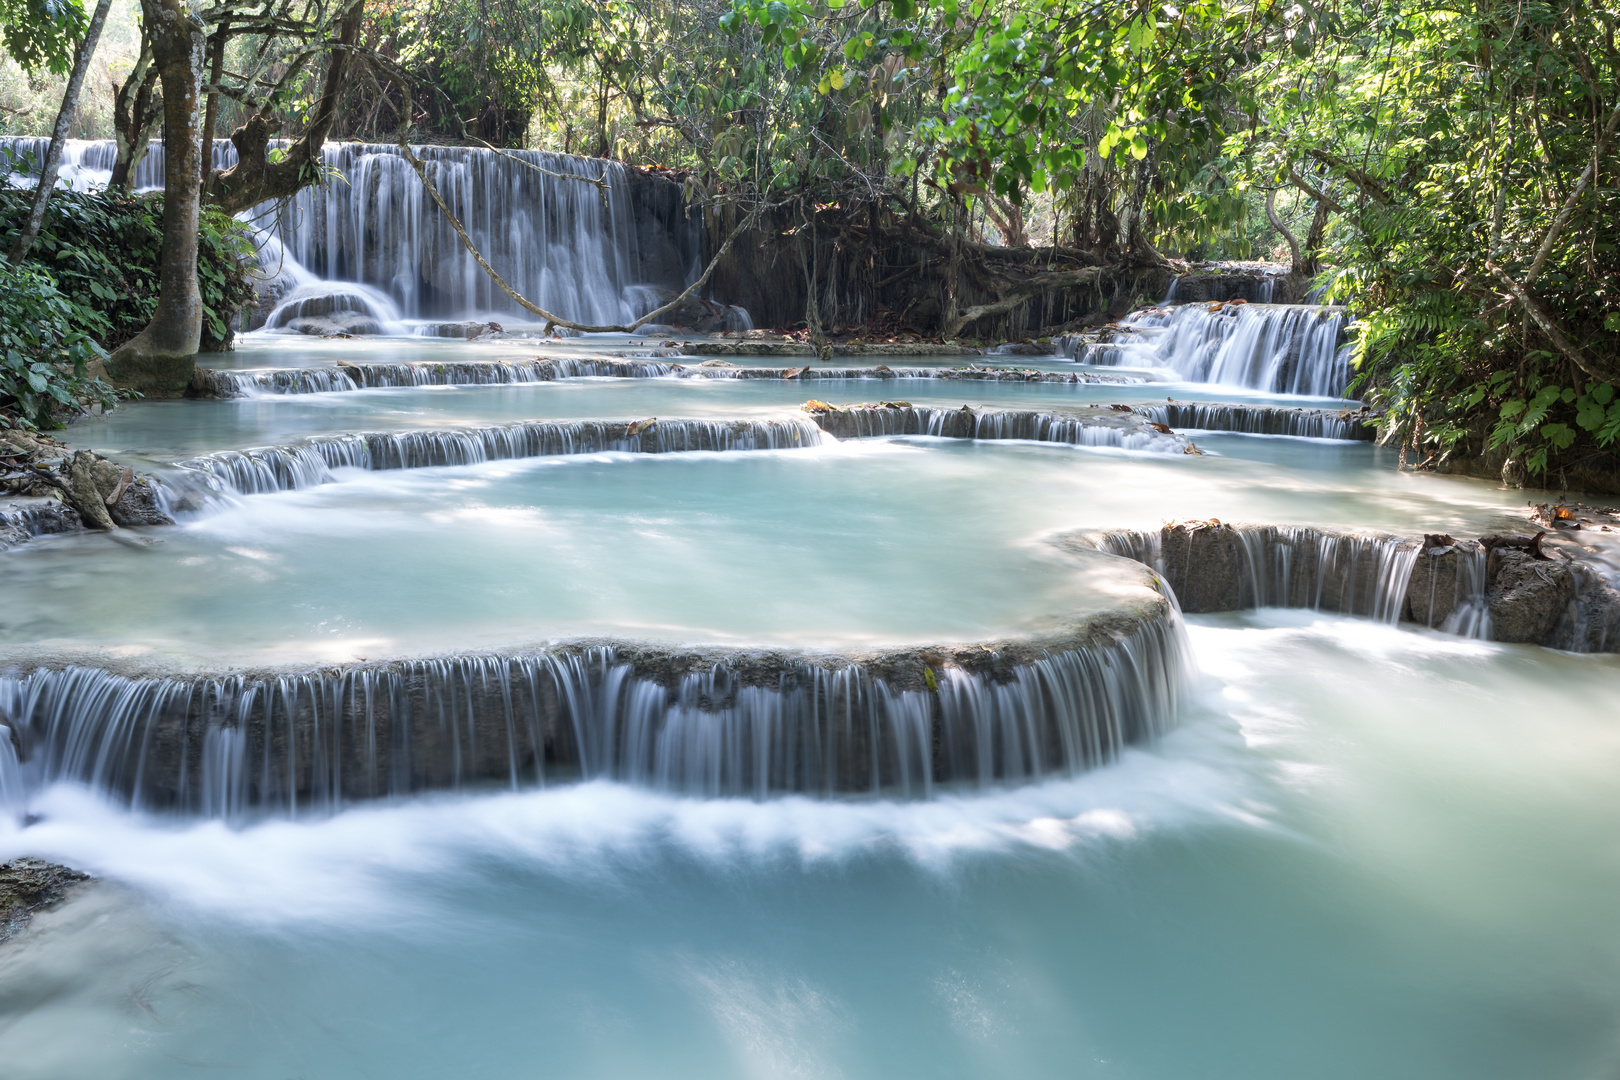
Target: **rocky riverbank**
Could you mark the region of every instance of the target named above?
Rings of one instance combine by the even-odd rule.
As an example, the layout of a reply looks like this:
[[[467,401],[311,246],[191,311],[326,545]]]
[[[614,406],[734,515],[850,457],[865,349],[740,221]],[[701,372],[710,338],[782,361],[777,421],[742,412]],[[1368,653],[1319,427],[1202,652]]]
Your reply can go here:
[[[86,450],[75,451],[47,435],[12,429],[0,431],[0,550],[34,536],[88,529],[112,532],[145,525],[172,524],[150,479],[136,475],[133,469]]]

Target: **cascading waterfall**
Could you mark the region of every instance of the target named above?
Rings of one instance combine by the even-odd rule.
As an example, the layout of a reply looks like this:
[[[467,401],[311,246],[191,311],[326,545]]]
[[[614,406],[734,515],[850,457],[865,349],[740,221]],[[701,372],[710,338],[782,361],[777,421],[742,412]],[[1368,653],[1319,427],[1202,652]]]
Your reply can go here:
[[[1082,416],[1064,413],[961,408],[951,409],[894,405],[888,407],[846,408],[813,414],[820,428],[840,438],[857,438],[912,435],[993,440],[1023,440],[1174,453],[1187,453],[1191,444],[1184,437],[1158,431],[1132,414],[1099,410],[1095,415]]]
[[[513,657],[469,656],[293,675],[135,679],[92,668],[45,669],[0,679],[0,719],[14,726],[23,751],[3,790],[67,781],[85,784],[138,808],[230,818],[245,814],[332,811],[355,800],[474,786],[524,787],[578,779],[608,778],[673,791],[715,796],[878,794],[926,798],[938,785],[981,786],[1073,773],[1109,762],[1126,746],[1152,738],[1174,723],[1186,662],[1179,623],[1166,605],[1131,631],[1049,651],[1036,649],[1008,664],[986,653],[978,671],[935,657],[938,675],[925,681],[921,664],[751,655],[703,660],[636,647],[586,646]]]
[[[480,428],[320,436],[295,444],[238,451],[224,451],[178,462],[179,467],[212,478],[218,489],[231,494],[256,494],[305,489],[334,481],[333,469],[387,470],[476,464],[488,461],[613,451],[648,454],[677,452],[792,449],[819,445],[826,440],[820,428],[806,420],[719,421],[654,419],[646,421],[525,422]]]
[[[26,797],[26,785],[13,741],[12,729],[0,723],[0,815],[8,816],[14,814],[24,805]]]
[[[701,216],[688,214],[679,184],[642,176],[617,163],[544,152],[425,146],[416,148],[445,199],[488,261],[513,287],[537,305],[576,321],[606,324],[632,321],[700,274],[704,245]],[[302,300],[341,291],[344,284],[368,287],[370,304],[344,308],[387,321],[376,301],[394,305],[403,319],[460,318],[488,312],[532,319],[479,269],[396,146],[346,143],[325,146],[321,163],[334,179],[302,191],[282,207],[263,205],[247,216],[264,234],[263,263],[283,278],[282,296]],[[117,152],[113,142],[70,140],[64,155],[63,181],[81,187],[107,183]],[[133,187],[151,188],[163,185],[163,147],[155,141],[130,176]],[[42,159],[47,139],[0,138],[0,151]],[[219,169],[235,165],[235,147],[225,139],[213,141],[213,163]],[[742,327],[746,318],[717,308],[717,318]]]
[[[1079,373],[1034,372],[1016,369],[874,368],[819,369],[712,367],[651,359],[559,358],[516,361],[493,360],[465,360],[386,363],[346,362],[328,367],[244,370],[197,369],[191,389],[198,395],[225,398],[271,394],[327,393],[370,388],[445,385],[486,385],[540,382],[572,378],[656,378],[819,381],[936,380],[1079,383],[1102,381]]]
[[[1341,440],[1371,441],[1375,436],[1375,429],[1357,419],[1344,417],[1332,411],[1271,406],[1171,402],[1164,405],[1138,406],[1136,411],[1158,422],[1177,429],[1230,432]]]
[[[1335,398],[1344,393],[1349,381],[1349,350],[1341,345],[1345,324],[1345,309],[1334,307],[1246,303],[1212,304],[1195,303],[1142,309],[1125,318],[1106,342],[1080,345],[1076,359],[1085,364],[1167,369],[1188,382],[1215,383],[1273,392]]]

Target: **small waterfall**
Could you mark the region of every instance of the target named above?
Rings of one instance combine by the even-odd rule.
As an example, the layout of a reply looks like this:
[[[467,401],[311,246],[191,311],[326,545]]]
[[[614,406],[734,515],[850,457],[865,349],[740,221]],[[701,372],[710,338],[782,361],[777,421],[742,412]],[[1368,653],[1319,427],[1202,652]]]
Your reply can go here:
[[[1294,607],[1365,616],[1392,624],[1407,615],[1409,587],[1421,545],[1396,535],[1347,533],[1304,527],[1242,526],[1196,523],[1166,527],[1156,532],[1123,531],[1088,535],[1080,543],[1148,564],[1167,579],[1187,613],[1202,613],[1266,607]]]
[[[358,285],[334,291],[330,285],[317,284],[302,286],[280,301],[267,317],[264,329],[316,334],[325,333],[342,333],[357,336],[404,332],[401,313],[391,298],[376,289]]]
[[[1488,578],[1488,551],[1477,541],[1451,541],[1449,537],[1430,537],[1425,540],[1412,576],[1409,604],[1411,620],[1464,637],[1487,640],[1492,638],[1492,622],[1487,592]]]
[[[27,792],[24,778],[19,762],[11,728],[0,723],[0,818],[18,815],[25,805]]]
[[[1094,365],[1170,369],[1183,381],[1222,384],[1272,392],[1325,397],[1341,397],[1349,383],[1349,350],[1341,345],[1345,322],[1345,310],[1336,307],[1234,303],[1226,304],[1190,304],[1142,309],[1125,318],[1106,343],[1082,345],[1076,359]]]
[[[138,808],[229,818],[268,813],[331,812],[351,801],[438,789],[532,786],[597,777],[706,796],[835,795],[853,793],[925,798],[942,785],[976,787],[1069,774],[1107,763],[1126,746],[1153,738],[1173,724],[1187,664],[1179,625],[1167,604],[1137,619],[1135,629],[1053,649],[1026,646],[882,655],[863,661],[740,653],[718,658],[599,644],[515,657],[469,656],[298,674],[207,678],[131,678],[85,667],[0,678],[0,717],[20,735],[22,776],[35,786],[66,780],[87,785]]]
[[[1187,454],[1191,445],[1184,437],[1162,432],[1130,413],[1101,409],[1090,415],[1028,411],[951,409],[895,405],[891,406],[842,408],[813,414],[814,420],[827,432],[841,438],[857,438],[912,435],[993,440],[1023,440]]]
[[[350,375],[349,369],[332,367],[256,370],[217,370],[198,367],[193,375],[192,392],[201,397],[232,398],[270,395],[321,393],[359,390]]]
[[[41,499],[33,505],[0,509],[0,551],[37,536],[73,531],[80,526],[77,512],[53,499]]]
[[[1139,406],[1136,411],[1172,428],[1192,430],[1217,431],[1341,440],[1373,441],[1377,431],[1358,419],[1348,418],[1334,411],[1271,406],[1171,402],[1165,405]]]
[[[800,448],[822,444],[826,436],[807,420],[745,421],[656,420],[644,421],[527,422],[479,428],[323,436],[294,444],[238,451],[225,451],[177,462],[179,467],[211,477],[221,491],[233,494],[256,494],[305,489],[333,481],[333,468],[384,470],[466,465],[530,457],[597,453],[609,451],[650,454],[698,451],[770,450]]]

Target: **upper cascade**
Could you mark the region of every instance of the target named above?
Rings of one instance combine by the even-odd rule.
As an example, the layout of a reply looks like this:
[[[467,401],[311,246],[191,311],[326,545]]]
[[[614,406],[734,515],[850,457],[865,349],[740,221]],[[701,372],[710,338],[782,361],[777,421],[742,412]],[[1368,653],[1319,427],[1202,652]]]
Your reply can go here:
[[[1342,307],[1234,302],[1172,304],[1138,309],[1108,331],[1098,343],[1080,345],[1075,359],[1096,365],[1167,369],[1182,381],[1219,384],[1268,392],[1338,398],[1348,388],[1350,349],[1342,343],[1348,316]]]
[[[616,162],[543,152],[426,146],[415,148],[447,203],[486,259],[512,287],[538,306],[574,321],[601,324],[630,322],[672,298],[702,272],[703,248],[702,216],[688,213],[677,184],[646,180]],[[279,296],[312,296],[311,282],[347,284],[395,306],[402,319],[455,319],[487,314],[533,319],[479,269],[396,146],[338,142],[322,150],[328,182],[305,189],[283,206],[263,205],[250,216],[261,233],[261,254],[266,270],[283,283]],[[69,140],[62,170],[63,180],[78,188],[107,184],[117,152],[112,141]],[[162,186],[164,154],[155,141],[130,178],[137,189]],[[0,153],[42,159],[48,140],[0,137]],[[229,168],[237,161],[232,143],[214,140],[214,167]]]

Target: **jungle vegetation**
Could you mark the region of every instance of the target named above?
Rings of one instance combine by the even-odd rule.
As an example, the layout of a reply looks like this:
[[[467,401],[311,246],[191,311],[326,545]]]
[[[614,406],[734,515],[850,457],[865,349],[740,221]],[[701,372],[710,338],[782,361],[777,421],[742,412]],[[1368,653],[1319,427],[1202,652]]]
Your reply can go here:
[[[205,205],[238,214],[323,180],[319,147],[328,139],[436,141],[589,154],[668,171],[708,213],[791,237],[823,233],[901,236],[957,259],[1019,269],[1005,302],[1077,285],[1102,268],[1275,254],[1356,315],[1356,392],[1376,398],[1411,465],[1496,454],[1510,475],[1536,477],[1613,464],[1620,423],[1620,297],[1616,297],[1620,151],[1620,6],[1609,0],[972,0],[214,0],[140,0],[140,51],[122,75],[110,109],[123,183],[151,136],[183,140],[206,131],[236,143],[240,164],[226,171],[196,160],[197,183],[171,175],[163,260],[183,270]],[[17,64],[41,74],[65,71],[91,17],[79,0],[4,0],[5,47]],[[171,324],[150,354],[197,348],[204,306],[188,295],[157,314]],[[939,332],[957,335],[985,312],[946,305]]]

